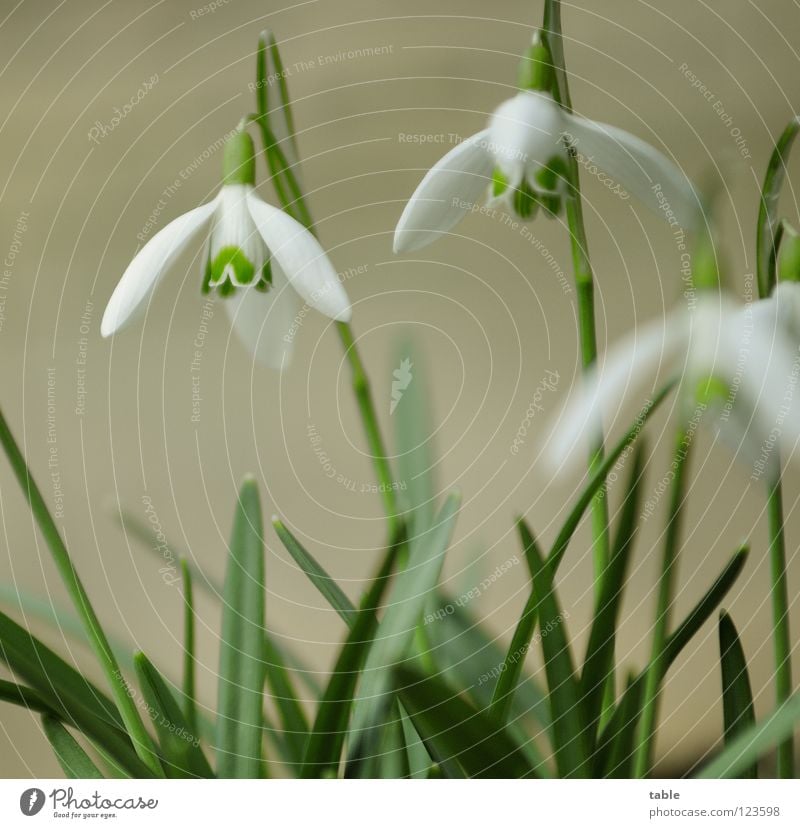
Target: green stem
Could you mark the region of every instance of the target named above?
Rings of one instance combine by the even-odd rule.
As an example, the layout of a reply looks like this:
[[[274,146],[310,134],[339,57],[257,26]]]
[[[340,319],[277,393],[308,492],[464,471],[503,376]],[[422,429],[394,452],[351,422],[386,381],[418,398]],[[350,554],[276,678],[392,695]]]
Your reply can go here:
[[[188,561],[182,558],[180,562],[184,595],[184,644],[183,677],[184,715],[192,733],[198,733],[197,720],[195,664],[195,619],[192,576]]]
[[[576,284],[582,366],[584,373],[588,372],[597,360],[597,350],[594,304],[594,281],[583,214],[578,164],[571,152],[568,156],[566,214]],[[564,109],[571,113],[572,108],[563,49],[560,0],[546,0],[543,28],[553,62],[555,79],[554,96]],[[610,557],[608,525],[609,517],[605,486],[597,494],[592,506],[593,549],[596,597],[600,595],[602,582]],[[603,458],[603,442],[602,424],[597,422],[590,448],[588,464],[590,475],[599,467]]]
[[[789,621],[789,607],[786,571],[786,561],[781,477],[780,473],[769,487],[767,504],[769,523],[769,551],[771,575],[771,591],[773,614],[773,641],[775,660],[776,701],[779,706],[790,698],[792,690],[791,652]],[[779,778],[794,778],[794,742],[791,735],[777,748],[777,770]]]
[[[638,742],[634,759],[634,775],[638,778],[645,778],[650,767],[659,702],[660,687],[666,672],[668,661],[666,649],[676,582],[678,556],[685,495],[687,462],[694,431],[687,429],[679,432],[672,466],[673,470],[668,517],[654,626],[651,661],[647,670],[641,716],[638,733]]]
[[[164,772],[157,757],[155,746],[143,724],[133,700],[129,694],[128,686],[87,594],[72,563],[69,554],[41,493],[17,444],[3,414],[0,409],[0,441],[41,532],[50,550],[60,575],[86,631],[91,646],[110,685],[112,693],[136,752],[146,766],[158,777],[164,777]]]
[[[394,538],[399,532],[399,516],[393,477],[381,433],[368,379],[351,325],[345,322],[337,322],[336,326],[347,358],[351,366],[352,384],[379,484],[389,527],[389,538]],[[254,119],[261,130],[267,159],[279,199],[283,207],[310,231],[315,232],[314,224],[296,175],[270,130],[264,114],[260,113]]]
[[[381,493],[389,525],[389,536],[393,538],[399,533],[399,519],[392,474],[381,434],[368,378],[355,342],[353,331],[348,323],[338,322],[336,326],[347,358],[351,366],[352,386],[357,401],[368,443],[379,481]]]

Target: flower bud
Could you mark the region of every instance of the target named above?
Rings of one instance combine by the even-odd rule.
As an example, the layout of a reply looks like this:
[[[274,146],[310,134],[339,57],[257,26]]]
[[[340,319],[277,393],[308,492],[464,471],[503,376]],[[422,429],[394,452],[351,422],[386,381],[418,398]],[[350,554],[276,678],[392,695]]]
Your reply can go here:
[[[542,40],[538,30],[534,36],[532,43],[520,61],[518,68],[518,87],[525,91],[541,91],[550,92],[553,86],[554,74],[551,55],[549,50]]]
[[[253,140],[241,125],[228,139],[225,144],[223,154],[223,184],[231,184],[255,185],[255,150]]]
[[[800,235],[789,225],[785,224],[782,238],[780,243],[778,263],[778,280],[784,282],[800,282]]]

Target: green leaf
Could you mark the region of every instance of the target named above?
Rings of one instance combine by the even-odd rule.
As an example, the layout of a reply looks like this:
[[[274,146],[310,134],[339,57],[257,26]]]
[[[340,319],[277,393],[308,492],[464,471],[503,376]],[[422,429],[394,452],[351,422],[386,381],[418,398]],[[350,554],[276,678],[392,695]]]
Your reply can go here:
[[[511,643],[503,661],[502,669],[497,680],[491,702],[491,713],[499,722],[504,723],[508,721],[524,664],[535,630],[538,618],[538,600],[536,590],[532,587],[514,632]],[[531,531],[525,522],[519,520],[518,527],[525,556],[533,580],[537,560],[542,560],[542,555]]]
[[[596,751],[593,757],[594,769],[593,776],[609,778],[631,778],[633,769],[633,760],[635,753],[636,733],[643,699],[644,687],[643,676],[636,677],[630,676],[622,700],[612,716],[607,727],[601,732]]]
[[[730,744],[735,737],[755,724],[755,714],[752,694],[745,656],[735,625],[728,614],[722,610],[719,620],[719,639],[722,683],[725,744]],[[741,769],[740,778],[757,778],[758,774],[757,764]]]
[[[55,716],[57,715],[44,696],[31,688],[9,681],[0,679],[0,701],[4,701],[33,711]]]
[[[780,196],[786,173],[786,167],[793,143],[800,129],[800,116],[795,116],[786,127],[777,142],[768,164],[762,189],[757,226],[756,259],[758,286],[760,299],[769,296],[776,282],[775,261],[776,257],[775,236],[778,227],[777,214]]]
[[[685,647],[694,637],[717,609],[735,583],[745,566],[748,555],[748,547],[742,547],[734,555],[700,600],[676,629],[667,639],[664,650],[665,671],[669,669]],[[595,769],[602,767],[603,771],[596,771],[595,776],[604,775],[615,767],[609,757],[609,751],[613,749],[613,734],[623,728],[622,719],[630,718],[631,703],[629,696],[639,694],[639,700],[634,707],[636,724],[640,715],[647,669],[646,667],[629,685],[623,697],[600,736],[594,758]]]
[[[247,478],[242,485],[237,505],[224,588],[218,695],[217,736],[218,776],[225,778],[259,778],[261,769],[262,710],[265,673],[264,652],[264,624],[265,600],[263,533],[261,510],[257,485],[253,479]]]
[[[266,665],[266,677],[270,690],[270,694],[278,711],[282,729],[282,734],[287,753],[288,760],[299,768],[303,762],[309,730],[309,724],[280,651],[273,646],[272,638],[267,637],[264,641],[264,658]]]
[[[287,75],[273,32],[266,29],[259,37],[257,59],[257,76],[256,95],[259,115],[266,117],[277,142],[281,144],[289,164],[295,165],[298,159],[294,123],[286,79]]]
[[[407,657],[414,641],[415,633],[426,604],[437,585],[444,561],[444,557],[451,540],[461,497],[453,492],[446,499],[431,530],[422,542],[412,545],[405,568],[399,573],[393,586],[388,605],[365,663],[357,697],[354,704],[351,738],[351,757],[358,761],[371,753],[377,740],[381,720],[392,699],[391,669]]]
[[[430,654],[442,679],[459,687],[482,709],[491,703],[498,676],[502,674],[506,653],[465,607],[460,606],[447,593],[440,593],[439,606],[452,607],[454,611],[426,624],[426,630],[432,645]],[[541,727],[548,728],[550,720],[545,697],[542,691],[530,677],[522,674],[513,695],[512,718],[528,717]]]
[[[183,691],[184,714],[190,731],[198,734],[196,702],[195,673],[195,620],[193,590],[191,570],[186,559],[182,558],[180,562],[183,586],[184,610],[184,649],[183,672]]]
[[[401,718],[409,772],[409,777],[413,779],[422,779],[427,778],[432,762],[431,758],[426,748],[402,703],[398,701],[398,708]]]
[[[429,530],[435,518],[435,487],[434,472],[435,462],[432,449],[434,429],[424,360],[419,357],[410,339],[404,339],[395,347],[392,368],[390,415],[394,424],[398,479],[401,489],[399,494],[405,510],[405,519],[408,526],[408,536],[414,539]]]
[[[800,722],[800,693],[796,693],[764,720],[742,732],[713,760],[698,774],[698,778],[735,778],[748,768],[755,764],[760,757],[796,731]]]
[[[524,521],[519,520],[519,530],[529,551],[534,569],[534,591],[537,599],[536,612],[540,622],[542,647],[548,685],[552,724],[550,732],[560,778],[588,777],[588,752],[585,713],[580,695],[565,627],[565,621],[555,590],[552,571],[542,558]]]
[[[104,777],[83,749],[57,718],[46,715],[42,717],[43,729],[56,755],[57,759],[67,778],[74,779],[100,779]]]
[[[462,767],[467,776],[474,778],[529,778],[537,775],[520,746],[507,729],[486,713],[478,710],[438,678],[424,676],[415,669],[401,666],[394,669],[394,683],[417,731],[421,734],[429,752],[440,765],[455,762]]]
[[[141,761],[157,776],[163,776],[163,771],[155,754],[155,747],[130,696],[127,684],[97,615],[93,608],[57,526],[22,454],[4,416],[0,410],[0,441],[28,504],[31,512],[51,554],[62,581],[84,626],[89,643],[111,689],[118,711],[131,738],[133,746]]]
[[[591,628],[580,682],[583,701],[590,730],[590,739],[594,741],[601,715],[604,691],[613,673],[615,642],[620,609],[637,525],[641,498],[641,486],[644,479],[645,451],[641,443],[636,451],[622,508],[619,528],[607,570],[603,577]]]
[[[336,582],[302,545],[276,516],[272,522],[278,536],[284,546],[313,584],[347,625],[352,628],[357,610]]]
[[[0,611],[0,657],[16,675],[23,679],[60,718],[83,732],[119,764],[120,768],[137,777],[151,777],[152,773],[136,754],[114,702],[100,690],[44,644],[5,614]]]
[[[376,612],[386,590],[401,544],[397,543],[389,547],[377,575],[370,585],[355,621],[340,651],[326,688],[320,700],[312,732],[307,744],[303,768],[300,774],[304,779],[337,775],[356,686],[378,625]]]
[[[135,667],[144,699],[147,704],[149,714],[157,732],[167,774],[171,778],[213,778],[213,772],[200,747],[196,733],[190,726],[168,684],[144,653],[139,652],[134,657]]]

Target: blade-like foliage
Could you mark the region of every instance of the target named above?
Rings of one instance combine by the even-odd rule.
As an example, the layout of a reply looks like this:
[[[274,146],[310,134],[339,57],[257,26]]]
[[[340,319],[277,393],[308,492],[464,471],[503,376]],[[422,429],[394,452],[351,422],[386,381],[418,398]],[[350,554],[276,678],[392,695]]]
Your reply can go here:
[[[730,744],[735,737],[755,724],[755,714],[751,688],[745,655],[735,626],[728,613],[721,611],[719,621],[719,637],[725,744]],[[738,775],[743,778],[758,778],[757,765],[755,764],[742,770]]]
[[[304,763],[300,774],[304,779],[337,775],[357,682],[373,640],[378,624],[376,611],[382,600],[398,555],[400,544],[395,544],[388,549],[378,573],[369,587],[355,621],[340,651],[326,688],[320,700],[312,732],[308,740]]]
[[[436,587],[453,532],[461,497],[453,492],[445,501],[430,532],[420,541],[412,545],[406,566],[398,575],[391,593],[390,600],[365,664],[353,713],[351,755],[358,760],[368,756],[376,743],[382,717],[392,699],[391,669],[407,658],[426,604]]]
[[[761,298],[769,297],[776,280],[775,263],[776,255],[775,236],[778,229],[777,214],[780,196],[785,178],[788,159],[792,146],[800,128],[800,116],[795,116],[784,129],[776,144],[768,164],[762,189],[761,200],[757,222],[756,258],[758,290]]]
[[[190,726],[180,706],[168,684],[144,653],[139,652],[134,657],[135,668],[144,699],[159,740],[163,757],[162,761],[168,776],[172,778],[211,778],[214,774],[199,745],[199,740],[196,733]]]
[[[272,699],[278,712],[282,733],[283,742],[286,748],[288,760],[299,768],[303,762],[309,730],[309,724],[281,652],[273,646],[273,639],[267,636],[264,640],[264,658],[266,670],[266,678]]]
[[[780,742],[797,731],[800,724],[800,693],[796,693],[788,701],[781,705],[763,721],[743,731],[713,760],[698,774],[698,778],[735,778],[752,765],[762,756]]]
[[[473,778],[529,778],[537,775],[520,746],[506,728],[489,715],[476,709],[455,691],[438,678],[423,675],[414,669],[400,666],[394,669],[395,681],[403,703],[431,754],[440,765],[455,762],[462,767],[466,775]]]
[[[225,582],[220,655],[217,731],[218,776],[228,778],[259,778],[261,770],[261,745],[263,729],[262,704],[265,673],[264,648],[264,617],[265,607],[263,528],[258,490],[254,480],[248,479],[242,484],[237,505]]]
[[[96,779],[105,778],[88,755],[58,719],[45,715],[42,719],[43,728],[46,736],[52,747],[58,761],[67,778],[74,779]]]

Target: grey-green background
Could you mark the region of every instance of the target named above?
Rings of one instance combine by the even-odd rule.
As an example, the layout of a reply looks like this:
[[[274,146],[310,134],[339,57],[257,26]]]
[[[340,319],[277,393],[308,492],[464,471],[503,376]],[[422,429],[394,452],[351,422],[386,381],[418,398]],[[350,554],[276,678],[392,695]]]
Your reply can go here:
[[[280,513],[353,597],[374,564],[383,533],[380,497],[363,489],[374,482],[337,337],[326,320],[311,312],[301,324],[293,367],[282,376],[251,366],[217,304],[201,349],[199,422],[192,422],[192,357],[203,322],[197,250],[183,257],[143,320],[110,343],[98,335],[103,308],[160,199],[158,226],[212,196],[219,182],[218,139],[251,109],[256,35],[269,25],[280,41],[295,109],[305,185],[324,243],[346,282],[382,425],[391,433],[390,393],[402,338],[413,337],[429,380],[440,488],[460,487],[465,501],[445,576],[455,594],[466,592],[518,552],[511,524],[523,512],[548,540],[580,480],[551,477],[537,460],[541,427],[578,376],[574,291],[565,291],[557,272],[571,273],[567,239],[561,224],[541,220],[522,231],[485,216],[472,216],[449,238],[408,258],[393,258],[390,233],[420,174],[457,140],[480,129],[493,108],[513,91],[516,59],[541,15],[541,2],[456,0],[388,2],[230,0],[202,7],[191,0],[23,1],[0,8],[0,249],[6,262],[0,292],[0,400],[49,502],[64,508],[58,521],[105,625],[116,637],[147,651],[174,676],[179,671],[181,596],[158,561],[114,524],[119,503],[143,520],[148,496],[166,534],[218,577],[222,574],[237,482],[252,471],[261,484],[267,514]],[[791,0],[648,3],[640,0],[564,3],[567,54],[577,111],[631,130],[673,156],[698,182],[718,189],[719,225],[731,287],[744,296],[752,271],[758,187],[773,138],[800,106],[797,46],[800,10]],[[767,559],[762,490],[706,432],[698,442],[680,571],[679,613],[692,605],[742,538],[751,537],[754,554],[728,605],[743,635],[760,712],[772,705]],[[680,263],[668,228],[584,175],[589,235],[597,273],[598,329],[604,343],[681,301]],[[715,627],[710,623],[670,676],[657,748],[665,773],[684,769],[714,745],[721,728]],[[268,538],[268,620],[280,639],[323,674],[345,630],[270,534]],[[0,580],[7,591],[19,589],[63,607],[66,597],[6,464],[0,461]],[[664,498],[642,532],[622,625],[619,658],[639,667],[646,658]],[[34,715],[0,706],[0,776],[52,775],[58,772]],[[528,588],[525,566],[516,564],[470,605],[507,642]],[[584,531],[568,555],[561,577],[570,632],[583,648],[591,602],[591,568]],[[202,598],[199,637],[203,703],[213,707],[219,607]],[[798,592],[798,474],[790,471],[786,487],[791,596]],[[647,429],[654,450],[648,486],[651,496],[666,468],[671,432],[666,414]],[[540,394],[542,407],[516,456],[509,449],[546,372],[558,371],[557,389]],[[32,620],[37,633],[95,673],[90,655],[72,640]],[[797,206],[790,186],[783,212],[797,220]],[[110,131],[116,110],[142,97]],[[98,121],[108,130],[94,142],[88,135]],[[707,89],[693,88],[688,71]]]

